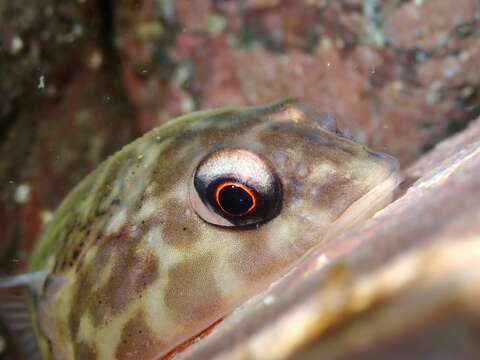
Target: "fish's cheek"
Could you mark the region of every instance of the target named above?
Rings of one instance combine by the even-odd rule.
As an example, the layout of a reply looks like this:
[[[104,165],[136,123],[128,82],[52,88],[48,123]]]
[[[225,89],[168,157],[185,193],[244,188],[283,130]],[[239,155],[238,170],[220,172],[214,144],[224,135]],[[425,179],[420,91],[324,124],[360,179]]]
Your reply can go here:
[[[241,296],[249,296],[264,286],[290,262],[292,253],[288,251],[289,234],[284,232],[287,228],[278,226],[286,223],[283,221],[277,222],[275,219],[270,222],[261,226],[257,229],[244,232],[241,237],[237,238],[238,243],[235,249],[227,259],[229,266],[233,272],[241,281],[243,289],[234,290]]]
[[[95,360],[98,358],[98,354],[96,348],[80,342],[76,342],[74,346],[75,357],[76,359],[89,360]]]
[[[164,300],[166,305],[176,317],[178,321],[186,325],[190,323],[200,322],[209,319],[214,319],[224,307],[221,292],[214,275],[215,256],[209,253],[192,258],[187,259],[180,263],[174,265],[168,272],[168,282],[166,287]]]
[[[140,310],[123,326],[120,337],[120,341],[116,348],[115,355],[117,360],[133,360],[145,358],[154,358],[157,349],[166,345],[159,341],[146,322],[144,312]]]
[[[235,270],[240,277],[250,284],[249,288],[253,289],[259,286],[264,282],[275,274],[283,265],[278,257],[276,257],[265,244],[260,245],[249,245],[239,253],[231,258],[230,260]]]

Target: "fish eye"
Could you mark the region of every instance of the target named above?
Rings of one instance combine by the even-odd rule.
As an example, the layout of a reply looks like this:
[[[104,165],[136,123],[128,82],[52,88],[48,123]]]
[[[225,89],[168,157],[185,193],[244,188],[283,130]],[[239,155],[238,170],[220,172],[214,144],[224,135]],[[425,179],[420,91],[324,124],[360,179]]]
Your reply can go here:
[[[245,149],[224,148],[213,152],[200,161],[194,173],[192,187],[190,191],[190,201],[195,212],[205,221],[212,224],[221,226],[238,227],[258,224],[268,221],[277,215],[281,201],[281,187],[277,177],[269,163],[253,152]]]
[[[255,210],[257,203],[257,196],[254,191],[247,186],[239,182],[226,180],[228,181],[221,181],[221,183],[215,187],[215,203],[223,212],[231,216],[244,216]]]

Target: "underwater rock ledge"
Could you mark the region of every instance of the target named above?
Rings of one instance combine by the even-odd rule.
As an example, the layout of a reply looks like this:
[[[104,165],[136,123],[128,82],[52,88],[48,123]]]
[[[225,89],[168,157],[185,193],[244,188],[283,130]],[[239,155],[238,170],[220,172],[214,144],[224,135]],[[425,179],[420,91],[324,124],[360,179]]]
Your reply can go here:
[[[305,258],[294,269],[266,291],[237,310],[206,337],[175,357],[182,360],[203,358],[218,359],[412,359],[436,358],[441,355],[442,359],[478,359],[480,354],[480,271],[477,266],[480,255],[480,132],[480,118],[464,131],[441,143],[406,170],[407,177],[418,178],[399,199],[375,215],[373,219],[331,241]]]

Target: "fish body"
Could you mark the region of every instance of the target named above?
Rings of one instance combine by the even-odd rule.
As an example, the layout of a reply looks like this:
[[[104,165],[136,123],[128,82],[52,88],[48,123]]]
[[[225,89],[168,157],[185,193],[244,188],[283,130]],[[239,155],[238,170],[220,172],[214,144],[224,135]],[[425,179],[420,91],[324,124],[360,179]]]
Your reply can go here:
[[[270,283],[310,249],[368,216],[388,202],[398,181],[398,163],[390,156],[372,151],[340,135],[329,117],[317,114],[298,101],[286,100],[262,106],[245,108],[226,108],[199,112],[178,118],[149,132],[110,157],[74,188],[57,209],[51,222],[40,237],[29,262],[29,272],[46,275],[32,287],[29,305],[38,345],[44,359],[158,359],[203,331]]]

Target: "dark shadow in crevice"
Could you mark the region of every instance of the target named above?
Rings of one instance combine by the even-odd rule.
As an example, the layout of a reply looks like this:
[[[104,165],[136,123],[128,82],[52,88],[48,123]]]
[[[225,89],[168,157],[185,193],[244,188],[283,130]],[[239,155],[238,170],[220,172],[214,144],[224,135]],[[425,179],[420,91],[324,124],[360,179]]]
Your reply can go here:
[[[98,0],[98,8],[101,23],[99,27],[100,41],[104,54],[104,69],[108,69],[111,71],[118,71],[119,57],[114,45],[115,33],[115,6],[113,0]]]

